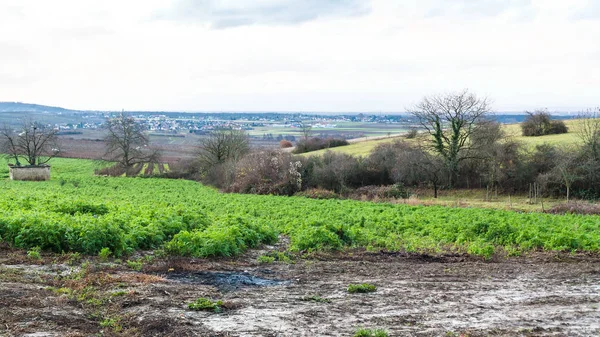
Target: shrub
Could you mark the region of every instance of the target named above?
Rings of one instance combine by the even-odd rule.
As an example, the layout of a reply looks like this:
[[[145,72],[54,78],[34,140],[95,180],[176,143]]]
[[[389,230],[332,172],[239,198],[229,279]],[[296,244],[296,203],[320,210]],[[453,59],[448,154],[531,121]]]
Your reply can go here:
[[[368,283],[364,283],[360,284],[352,284],[348,285],[347,291],[350,293],[367,293],[374,292],[378,289],[377,288],[376,286]]]
[[[595,215],[600,215],[600,205],[593,204],[586,202],[570,202],[566,203],[557,204],[545,212],[555,214],[572,214]]]
[[[556,134],[567,133],[568,129],[563,121],[557,120],[551,120],[551,116],[547,110],[538,110],[534,112],[527,112],[529,116],[526,119],[521,125],[522,132],[523,136],[540,136],[552,134]]]
[[[279,151],[269,152],[265,151],[248,155],[235,165],[235,180],[226,190],[231,192],[261,194],[292,195],[301,189],[302,185],[302,176],[300,172],[302,165],[300,161],[293,158],[290,154]]]
[[[407,133],[405,136],[408,139],[412,139],[416,138],[418,134],[418,130],[415,128],[411,128]]]
[[[291,142],[287,140],[281,140],[280,143],[280,148],[289,148],[293,147],[293,146],[292,142]]]
[[[297,154],[315,151],[323,149],[344,146],[349,144],[347,140],[338,138],[322,138],[315,137],[303,140],[297,142],[297,143],[293,153]]]

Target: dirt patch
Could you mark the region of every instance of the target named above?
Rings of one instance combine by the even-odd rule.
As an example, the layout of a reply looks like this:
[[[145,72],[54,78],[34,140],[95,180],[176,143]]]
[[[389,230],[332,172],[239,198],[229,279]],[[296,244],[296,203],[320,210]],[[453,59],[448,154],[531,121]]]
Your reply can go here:
[[[217,272],[202,271],[198,272],[172,272],[167,274],[167,279],[179,282],[195,284],[209,285],[217,287],[221,291],[233,291],[245,287],[264,287],[289,284],[291,281],[274,280],[257,277],[246,272]]]
[[[19,264],[14,266],[0,265],[0,336],[24,336],[28,334],[55,336],[121,335],[132,336],[351,336],[358,327],[386,329],[393,336],[592,336],[600,334],[600,260],[594,256],[580,256],[537,254],[522,258],[500,259],[488,262],[464,256],[425,256],[379,253],[355,253],[343,255],[323,255],[311,260],[297,260],[295,264],[274,263],[265,265],[254,262],[257,250],[237,259],[209,260],[188,259],[158,260],[143,268],[153,274],[136,273],[126,269],[89,268],[88,273],[76,272],[79,280],[57,281],[57,274],[69,276],[64,267]],[[227,308],[222,313],[190,311],[186,305],[200,297],[225,301]],[[378,291],[368,294],[348,294],[347,284],[363,282],[375,284]],[[76,283],[73,290],[58,288]]]

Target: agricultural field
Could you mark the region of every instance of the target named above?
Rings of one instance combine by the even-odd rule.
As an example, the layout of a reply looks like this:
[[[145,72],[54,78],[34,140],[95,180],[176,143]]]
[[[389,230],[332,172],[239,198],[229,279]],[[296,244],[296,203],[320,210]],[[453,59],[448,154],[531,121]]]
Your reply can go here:
[[[569,132],[565,134],[550,135],[535,137],[526,137],[521,135],[521,128],[520,124],[507,124],[502,127],[509,139],[521,142],[527,146],[532,147],[545,143],[555,145],[563,145],[567,146],[575,144],[579,141],[577,133],[579,120],[566,120],[565,123],[569,129]],[[383,138],[371,139],[368,137],[356,139],[349,145],[337,147],[329,149],[330,151],[348,154],[358,156],[368,156],[373,149],[382,143],[392,142],[398,139],[402,139],[409,142],[414,140],[407,139],[400,136],[393,136],[388,138]],[[305,156],[314,155],[321,155],[328,150],[320,150],[302,154]]]
[[[353,122],[341,122],[335,122],[335,127],[331,126],[327,127],[313,127],[311,131],[313,135],[330,135],[334,136],[343,134],[346,135],[359,135],[362,137],[378,137],[407,132],[410,126],[408,123],[400,124],[373,123]],[[274,123],[274,124],[254,128],[248,132],[253,136],[261,136],[265,134],[282,135],[293,135],[300,138],[303,135],[301,129]]]
[[[58,158],[53,162],[51,182],[19,182],[7,180],[6,164],[0,161],[0,335],[12,336],[36,332],[59,336],[69,335],[292,336],[351,336],[361,329],[385,329],[390,336],[571,335],[585,336],[600,333],[599,284],[600,216],[561,215],[503,210],[363,202],[348,200],[318,200],[296,197],[225,194],[192,181],[149,178],[93,177],[98,162]],[[348,292],[348,285],[370,283],[368,294]]]

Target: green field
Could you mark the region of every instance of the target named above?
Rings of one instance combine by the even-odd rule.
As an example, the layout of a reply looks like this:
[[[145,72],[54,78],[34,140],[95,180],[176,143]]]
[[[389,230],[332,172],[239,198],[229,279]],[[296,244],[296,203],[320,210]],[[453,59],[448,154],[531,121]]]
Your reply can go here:
[[[458,251],[490,257],[500,246],[510,253],[541,249],[553,251],[598,251],[600,247],[600,216],[555,215],[483,209],[413,206],[343,200],[318,200],[295,197],[225,194],[191,181],[150,178],[93,177],[94,162],[74,159],[56,159],[53,163],[52,180],[47,182],[19,182],[6,179],[6,163],[1,163],[0,235],[4,241],[21,248],[38,247],[56,252],[76,251],[95,255],[105,246],[115,255],[126,254],[139,250],[164,248],[168,253],[187,256],[233,256],[262,243],[273,243],[279,234],[289,235],[291,251],[337,250],[354,247],[395,251],[438,252]]]
[[[565,134],[541,136],[539,137],[525,137],[521,135],[521,129],[520,124],[512,124],[504,125],[503,128],[508,138],[522,143],[528,147],[532,147],[536,145],[544,144],[561,145],[571,145],[576,144],[579,140],[577,133],[579,128],[577,120],[568,120],[564,122],[569,127],[569,132]],[[391,138],[372,140],[367,139],[358,141],[349,145],[337,147],[329,149],[330,151],[348,154],[358,156],[368,156],[375,147],[380,144],[391,142],[398,139],[407,139],[400,137],[393,137]],[[304,153],[303,156],[316,155],[321,155],[329,150],[320,150],[311,152]]]
[[[381,139],[371,140],[368,139],[355,142],[348,145],[326,149],[309,152],[300,155],[307,156],[317,155],[319,156],[323,154],[327,151],[332,151],[338,153],[343,153],[355,156],[368,156],[372,151],[376,147],[381,144],[389,143],[401,139],[406,139],[400,135],[397,137],[393,137]]]

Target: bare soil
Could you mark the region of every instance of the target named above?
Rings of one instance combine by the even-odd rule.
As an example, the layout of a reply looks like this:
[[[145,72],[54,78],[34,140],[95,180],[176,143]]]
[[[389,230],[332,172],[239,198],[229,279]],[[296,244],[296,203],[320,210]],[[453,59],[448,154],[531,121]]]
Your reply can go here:
[[[28,258],[25,252],[2,247],[0,251],[0,336],[329,336],[351,336],[358,327],[386,329],[391,336],[598,336],[600,332],[600,260],[597,256],[536,253],[526,257],[508,258],[497,257],[491,261],[460,255],[427,256],[423,255],[353,252],[317,256],[288,263],[258,264],[255,259],[266,250],[253,251],[237,259],[208,260],[183,258],[146,260],[141,272],[132,270],[125,263],[101,262],[95,258],[85,263],[70,255],[44,255],[40,261]],[[190,311],[186,305],[200,297],[224,301],[222,312]],[[377,286],[377,292],[365,294],[350,294],[346,290],[349,283],[371,283]]]

